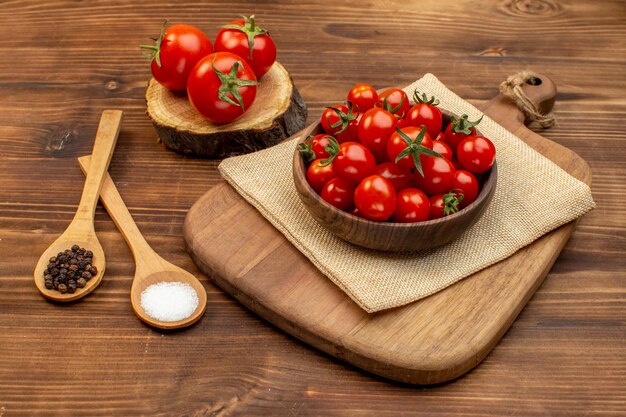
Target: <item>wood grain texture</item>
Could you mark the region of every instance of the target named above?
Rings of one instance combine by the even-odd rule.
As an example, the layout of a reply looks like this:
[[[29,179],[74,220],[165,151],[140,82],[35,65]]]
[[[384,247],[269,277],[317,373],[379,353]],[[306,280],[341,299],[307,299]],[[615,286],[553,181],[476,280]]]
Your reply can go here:
[[[6,58],[0,62],[0,142],[0,416],[258,415],[313,416],[325,415],[518,416],[616,416],[626,413],[625,269],[626,262],[626,172],[626,134],[622,124],[626,113],[626,13],[623,1],[523,0],[454,1],[285,2],[187,2],[71,1],[41,2],[13,0],[0,3],[0,49]],[[197,199],[220,180],[215,161],[184,157],[159,145],[145,108],[145,87],[151,73],[137,46],[158,31],[163,19],[199,25],[213,38],[220,24],[244,13],[255,13],[270,30],[278,46],[278,59],[289,71],[309,108],[309,124],[319,116],[330,98],[338,102],[355,82],[367,82],[379,87],[408,84],[430,71],[456,93],[478,105],[494,96],[494,86],[519,69],[542,70],[554,79],[560,90],[555,107],[558,125],[540,134],[582,155],[592,168],[596,209],[582,218],[544,282],[490,355],[476,368],[451,384],[421,389],[390,383],[341,363],[280,332],[203,278],[185,251],[181,230],[186,212]],[[69,225],[78,204],[84,179],[75,158],[90,153],[102,109],[123,108],[124,122],[109,172],[149,244],[164,257],[200,278],[207,291],[207,312],[196,325],[178,332],[159,332],[136,320],[128,298],[135,264],[120,234],[101,206],[96,211],[96,230],[107,257],[107,274],[96,293],[68,307],[44,301],[32,284],[32,269],[41,251]],[[74,367],[56,359],[72,351]]]
[[[259,82],[254,103],[241,117],[233,122],[219,125],[210,122],[196,111],[184,93],[173,92],[158,83],[154,78],[150,80],[146,93],[147,112],[161,141],[169,148],[182,153],[218,158],[257,151],[276,144],[304,128],[307,116],[307,108],[286,69],[276,61]]]
[[[302,202],[314,219],[322,226],[337,236],[353,244],[371,249],[389,251],[409,251],[433,248],[447,243],[455,239],[476,222],[493,197],[497,182],[497,161],[484,177],[480,178],[480,192],[474,202],[454,215],[428,221],[409,223],[371,221],[348,213],[335,207],[322,199],[309,184],[306,177],[307,167],[301,154],[297,150],[293,157],[292,170],[295,187]],[[320,122],[315,122],[300,133],[299,143],[305,142],[309,136],[324,133]],[[444,118],[444,129],[450,121],[447,113]]]
[[[365,314],[349,297],[333,284],[273,226],[229,185],[222,183],[210,190],[191,207],[185,221],[184,236],[191,255],[200,269],[209,275],[214,282],[253,311],[287,332],[331,355],[369,371],[396,381],[424,385],[442,383],[458,377],[479,364],[497,343],[543,280],[574,229],[574,222],[555,230],[517,252],[512,256],[422,300],[373,314]],[[485,113],[575,177],[591,184],[591,170],[584,160],[569,150],[523,127],[519,109],[506,97],[499,95],[482,106]],[[448,224],[424,223],[424,227],[413,231],[425,239],[437,240],[437,234],[447,233]],[[359,239],[364,229],[375,240],[384,230],[368,230],[370,223],[350,223],[357,231],[349,237]],[[300,195],[306,179],[294,174],[294,181]],[[294,157],[294,171],[303,169],[302,158],[297,153]],[[546,78],[543,87],[555,94],[554,85]],[[403,240],[403,234],[396,232],[397,236],[387,233],[386,239]],[[475,207],[469,206],[464,210],[480,212],[480,196]],[[486,191],[490,195],[495,191],[494,176]],[[229,234],[223,233],[223,223],[231,224]],[[526,86],[525,91],[543,90],[539,87]],[[461,227],[451,216],[448,223]],[[433,229],[433,236],[423,236]]]

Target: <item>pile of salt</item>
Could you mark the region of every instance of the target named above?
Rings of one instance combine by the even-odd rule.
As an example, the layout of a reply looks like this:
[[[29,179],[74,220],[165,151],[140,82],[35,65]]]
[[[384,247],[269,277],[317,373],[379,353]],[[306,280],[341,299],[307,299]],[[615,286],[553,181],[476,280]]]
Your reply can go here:
[[[166,322],[172,322],[182,320],[191,316],[198,306],[199,300],[196,292],[189,284],[178,282],[160,282],[149,286],[141,293],[141,306],[148,315],[154,319]]]

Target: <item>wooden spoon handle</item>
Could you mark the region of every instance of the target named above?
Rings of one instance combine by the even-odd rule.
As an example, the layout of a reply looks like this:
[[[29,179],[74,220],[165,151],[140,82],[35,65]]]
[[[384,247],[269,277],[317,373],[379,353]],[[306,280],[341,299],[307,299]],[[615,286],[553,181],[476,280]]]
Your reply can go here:
[[[81,199],[74,220],[78,222],[88,222],[92,225],[95,211],[102,186],[109,166],[119,133],[122,115],[122,111],[116,110],[105,110],[102,114],[96,136],[92,154],[93,156],[86,178]]]
[[[151,248],[138,228],[109,174],[105,173],[103,184],[99,194],[102,202],[110,216],[125,239],[134,257],[137,269],[146,262],[153,261],[153,257],[158,256]],[[88,155],[78,158],[83,173],[91,172],[91,168],[94,162],[93,156]]]

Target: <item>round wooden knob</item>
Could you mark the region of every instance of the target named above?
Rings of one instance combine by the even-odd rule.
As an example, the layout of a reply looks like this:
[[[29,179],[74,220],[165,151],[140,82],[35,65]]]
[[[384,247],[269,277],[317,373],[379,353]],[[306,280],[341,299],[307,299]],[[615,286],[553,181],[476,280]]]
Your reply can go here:
[[[167,147],[178,152],[216,158],[252,152],[272,146],[293,135],[305,126],[307,115],[307,108],[286,69],[276,61],[269,71],[259,81],[255,102],[241,117],[231,123],[219,125],[209,121],[193,109],[184,92],[174,92],[159,84],[155,79],[151,79],[146,92],[147,112],[156,130],[160,140]]]

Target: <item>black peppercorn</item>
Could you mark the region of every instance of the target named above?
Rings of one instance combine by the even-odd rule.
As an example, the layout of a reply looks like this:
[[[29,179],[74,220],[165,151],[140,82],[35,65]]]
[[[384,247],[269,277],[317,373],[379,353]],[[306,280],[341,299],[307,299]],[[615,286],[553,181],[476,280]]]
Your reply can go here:
[[[93,252],[74,244],[71,248],[59,253],[55,256],[50,257],[49,263],[43,273],[45,286],[49,289],[55,289],[62,293],[74,293],[77,288],[84,288],[88,280],[97,274],[97,268],[92,265]]]

